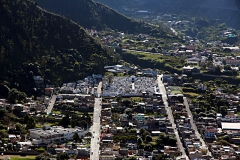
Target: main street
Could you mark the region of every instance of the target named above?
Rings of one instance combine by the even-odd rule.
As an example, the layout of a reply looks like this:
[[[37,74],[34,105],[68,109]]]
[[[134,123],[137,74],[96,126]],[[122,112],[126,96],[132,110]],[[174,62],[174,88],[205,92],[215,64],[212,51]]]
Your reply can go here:
[[[189,116],[191,125],[193,130],[194,130],[197,137],[200,141],[201,141],[202,145],[207,147],[206,143],[205,142],[202,138],[199,132],[198,131],[196,124],[195,124],[193,119],[192,112],[191,113],[187,98],[185,96],[184,98],[184,104],[186,107],[187,112]],[[209,150],[208,148],[208,152],[207,155],[212,157],[212,154]]]
[[[102,106],[101,107],[102,99],[100,96],[101,94],[102,82],[100,82],[97,89],[97,98],[95,98],[94,110],[93,119],[93,125],[92,125],[90,130],[92,133],[91,144],[91,148],[90,159],[93,160],[99,160],[99,149],[100,145],[99,144],[100,138],[99,138],[101,133],[100,132],[101,123],[100,122],[100,118]]]
[[[180,156],[186,158],[186,160],[189,160],[188,156],[187,156],[182,143],[180,139],[180,137],[176,128],[176,124],[175,124],[171,108],[169,107],[168,106],[167,96],[165,88],[163,83],[161,79],[163,75],[158,75],[158,85],[161,95],[162,93],[162,97],[165,107],[165,108],[167,112],[168,117],[171,123],[174,130],[175,135],[177,140],[177,146],[182,154],[182,156]]]

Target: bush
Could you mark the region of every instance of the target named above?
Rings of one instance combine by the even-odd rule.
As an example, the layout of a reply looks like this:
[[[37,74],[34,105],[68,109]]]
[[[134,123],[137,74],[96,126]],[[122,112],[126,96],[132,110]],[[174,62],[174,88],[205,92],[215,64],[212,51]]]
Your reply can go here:
[[[35,151],[40,152],[46,152],[45,148],[41,147],[40,148],[36,148]]]

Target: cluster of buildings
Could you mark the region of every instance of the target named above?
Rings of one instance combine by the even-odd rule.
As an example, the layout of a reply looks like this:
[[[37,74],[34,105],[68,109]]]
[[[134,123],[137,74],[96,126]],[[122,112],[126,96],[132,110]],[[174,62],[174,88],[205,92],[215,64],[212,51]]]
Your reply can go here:
[[[177,95],[168,95],[168,99],[169,107],[171,107],[172,112],[179,134],[182,143],[190,159],[201,159],[212,158],[209,154],[208,148],[204,141],[198,132],[197,128],[194,125],[191,114],[188,108],[188,101],[183,99],[183,95],[179,94]]]
[[[32,98],[27,98],[27,100],[22,104],[11,104],[4,99],[0,99],[0,108],[8,111],[12,112],[19,117],[23,117],[24,115],[29,114],[33,112],[37,112],[40,113],[45,111],[47,103],[48,103],[49,99],[48,97],[38,97],[39,101],[32,100]]]
[[[135,156],[141,159],[146,157],[151,158],[153,155],[166,154],[173,158],[179,156],[180,153],[176,146],[168,146],[167,144],[160,150],[156,149],[148,150],[140,149],[138,145],[137,138],[139,135],[139,129],[143,128],[149,131],[152,137],[156,137],[161,133],[165,133],[169,135],[175,136],[172,126],[169,120],[164,116],[166,113],[165,107],[163,103],[161,94],[157,94],[152,96],[143,96],[141,101],[137,101],[133,104],[132,108],[127,107],[121,102],[125,100],[121,100],[118,102],[114,101],[114,98],[110,97],[109,98],[105,97],[102,105],[101,118],[101,122],[100,149],[101,147],[100,158],[102,160],[114,160],[117,158],[124,158],[128,157]],[[125,138],[124,142],[118,141],[116,137],[122,136],[121,135],[129,136],[131,138]],[[111,118],[118,113],[115,111],[118,110],[118,112],[123,112],[118,114],[118,119]],[[125,128],[131,128],[127,132]],[[160,116],[154,116],[153,117],[154,113]],[[132,111],[128,112],[129,108]]]

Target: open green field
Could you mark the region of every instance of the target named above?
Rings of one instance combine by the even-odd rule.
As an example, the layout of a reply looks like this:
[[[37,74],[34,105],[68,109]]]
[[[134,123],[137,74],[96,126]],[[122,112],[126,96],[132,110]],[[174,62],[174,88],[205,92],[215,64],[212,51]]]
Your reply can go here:
[[[170,91],[171,89],[171,94],[182,94],[183,93],[181,87],[175,86],[169,86]]]
[[[5,156],[0,156],[0,160],[4,160],[9,157],[10,157],[10,160],[35,160],[36,156],[26,156],[12,155],[3,155]]]
[[[182,67],[183,67],[185,63],[185,59],[180,57],[166,55],[160,54],[153,54],[149,52],[150,53],[135,51],[129,51],[129,50],[123,53],[125,58],[124,59],[126,62],[135,64],[136,65],[141,65],[141,67],[144,67],[149,68],[147,67],[155,68],[163,70],[166,70],[171,73],[179,73],[182,71]]]

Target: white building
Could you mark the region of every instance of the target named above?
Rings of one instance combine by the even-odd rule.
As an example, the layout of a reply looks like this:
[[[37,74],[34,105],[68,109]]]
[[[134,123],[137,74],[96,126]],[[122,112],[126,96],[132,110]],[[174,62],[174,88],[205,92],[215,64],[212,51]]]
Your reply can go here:
[[[29,132],[30,138],[34,139],[33,140],[32,143],[35,144],[39,144],[43,143],[48,144],[52,142],[52,141],[56,141],[71,140],[73,139],[73,135],[77,132],[80,137],[85,135],[84,129],[80,128],[81,127],[69,128],[65,128],[61,126],[54,126],[52,127],[45,127],[45,129],[40,128],[30,129]]]

